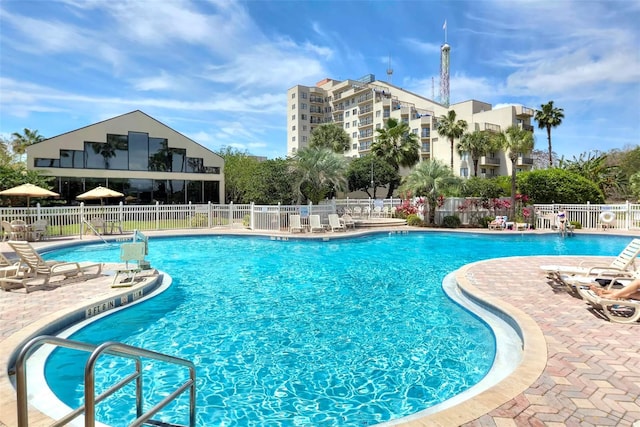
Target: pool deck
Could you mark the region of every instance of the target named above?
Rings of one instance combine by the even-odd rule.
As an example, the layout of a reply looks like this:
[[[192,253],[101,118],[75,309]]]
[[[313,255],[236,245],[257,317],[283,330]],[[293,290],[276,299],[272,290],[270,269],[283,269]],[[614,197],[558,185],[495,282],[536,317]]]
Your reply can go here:
[[[522,426],[640,426],[640,324],[616,324],[603,319],[589,309],[586,304],[549,280],[539,266],[545,264],[572,264],[578,261],[577,257],[534,256],[493,259],[470,264],[457,271],[456,279],[462,288],[485,301],[502,309],[515,319],[524,334],[525,358],[513,374],[495,386],[479,395],[448,410],[425,417],[415,417],[401,425],[412,426],[468,426],[497,427]],[[110,278],[103,277],[83,282],[73,282],[60,286],[50,285],[26,294],[23,289],[0,293],[0,426],[16,426],[15,392],[7,380],[7,365],[9,356],[19,343],[45,323],[76,305],[115,295],[123,290],[110,288]],[[179,234],[256,234],[248,231],[214,229],[185,232],[181,230]],[[30,411],[30,426],[48,425],[36,411]],[[33,245],[40,248],[51,245],[78,242],[77,239],[45,241]],[[0,251],[10,254],[10,249],[6,243],[0,243]],[[149,236],[177,235],[177,232],[150,233]],[[312,237],[339,237],[337,232]],[[639,233],[624,233],[637,238]],[[283,232],[279,238],[292,236]],[[355,235],[350,231],[339,235]],[[91,236],[84,241],[96,240]]]

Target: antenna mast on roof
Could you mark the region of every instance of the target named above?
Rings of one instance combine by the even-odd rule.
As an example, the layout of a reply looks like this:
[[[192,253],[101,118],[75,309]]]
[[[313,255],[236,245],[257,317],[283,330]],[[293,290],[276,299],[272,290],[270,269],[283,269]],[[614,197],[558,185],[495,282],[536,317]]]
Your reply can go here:
[[[445,43],[441,46],[440,69],[440,102],[447,107],[449,107],[450,98],[449,89],[449,75],[450,47],[446,41],[447,35],[447,23],[445,19],[443,27],[445,34]]]
[[[392,78],[393,70],[391,67],[391,60],[389,55],[388,63],[388,67],[386,71],[386,73],[388,77],[388,83],[390,83],[392,82]]]

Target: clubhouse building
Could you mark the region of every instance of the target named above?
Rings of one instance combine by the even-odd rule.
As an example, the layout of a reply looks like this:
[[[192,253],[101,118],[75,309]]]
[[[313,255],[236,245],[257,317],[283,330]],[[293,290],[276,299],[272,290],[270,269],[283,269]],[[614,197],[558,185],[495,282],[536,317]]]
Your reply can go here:
[[[138,110],[53,137],[27,147],[27,169],[39,171],[44,176],[54,177],[53,190],[70,204],[75,203],[77,195],[101,185],[124,193],[124,202],[142,204],[159,202],[165,204],[208,203],[224,203],[224,161],[222,157],[139,110]]]

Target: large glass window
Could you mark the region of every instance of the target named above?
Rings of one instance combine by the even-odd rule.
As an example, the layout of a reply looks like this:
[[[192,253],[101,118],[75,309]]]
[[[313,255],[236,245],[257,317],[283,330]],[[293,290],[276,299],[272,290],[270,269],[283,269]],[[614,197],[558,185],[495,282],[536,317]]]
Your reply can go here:
[[[170,152],[168,146],[168,140],[161,138],[149,138],[149,153],[148,170],[153,171],[171,171]]]
[[[129,132],[128,138],[129,158],[128,169],[138,171],[148,171],[149,146],[149,137],[147,133],[135,132]]]
[[[204,203],[203,196],[203,188],[202,181],[187,181],[187,201],[194,203]]]
[[[221,203],[220,202],[219,193],[220,185],[219,181],[204,181],[204,193],[203,202],[209,202],[217,204]]]
[[[126,170],[128,167],[128,138],[124,135],[119,135],[107,134],[107,143],[97,142],[85,142],[84,146],[85,164],[85,168],[92,169]]]
[[[167,180],[168,187],[167,196],[167,203],[178,204],[182,204],[186,203],[186,195],[185,180]]]
[[[203,160],[202,158],[197,158],[187,157],[187,168],[186,172],[193,173],[203,173],[204,171]]]
[[[82,150],[60,150],[60,168],[83,168],[84,156]]]
[[[171,158],[171,167],[170,171],[175,172],[186,172],[186,149],[170,148]]]

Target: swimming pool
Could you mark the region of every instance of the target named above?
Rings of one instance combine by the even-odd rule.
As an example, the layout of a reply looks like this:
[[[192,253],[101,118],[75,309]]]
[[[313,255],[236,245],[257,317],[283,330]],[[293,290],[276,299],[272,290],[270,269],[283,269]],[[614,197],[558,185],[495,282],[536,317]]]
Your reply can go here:
[[[558,254],[615,255],[629,238],[581,236],[571,239],[523,234],[481,235],[436,233],[414,233],[406,235],[386,234],[330,242],[284,241],[227,237],[152,239],[149,258],[153,266],[171,274],[176,282],[169,291],[137,307],[114,314],[76,333],[72,338],[90,342],[117,340],[185,357],[198,365],[198,408],[200,425],[369,425],[414,413],[463,391],[480,380],[491,366],[495,344],[491,331],[479,319],[452,303],[441,291],[442,278],[452,270],[475,260],[513,255]],[[68,366],[83,366],[84,358],[58,350],[46,365],[47,379],[62,400],[75,407],[81,395],[80,378],[68,375]],[[110,245],[94,245],[53,252],[46,257],[73,259],[90,259],[108,262],[117,258],[117,248]],[[122,413],[117,404],[100,409],[100,420],[113,425],[122,425]],[[158,368],[158,376],[146,392],[158,392],[156,385],[171,381],[173,373]],[[110,383],[126,369],[125,365],[111,372]],[[187,403],[182,401],[171,410],[183,411]],[[123,396],[117,396],[124,406],[133,407]]]

